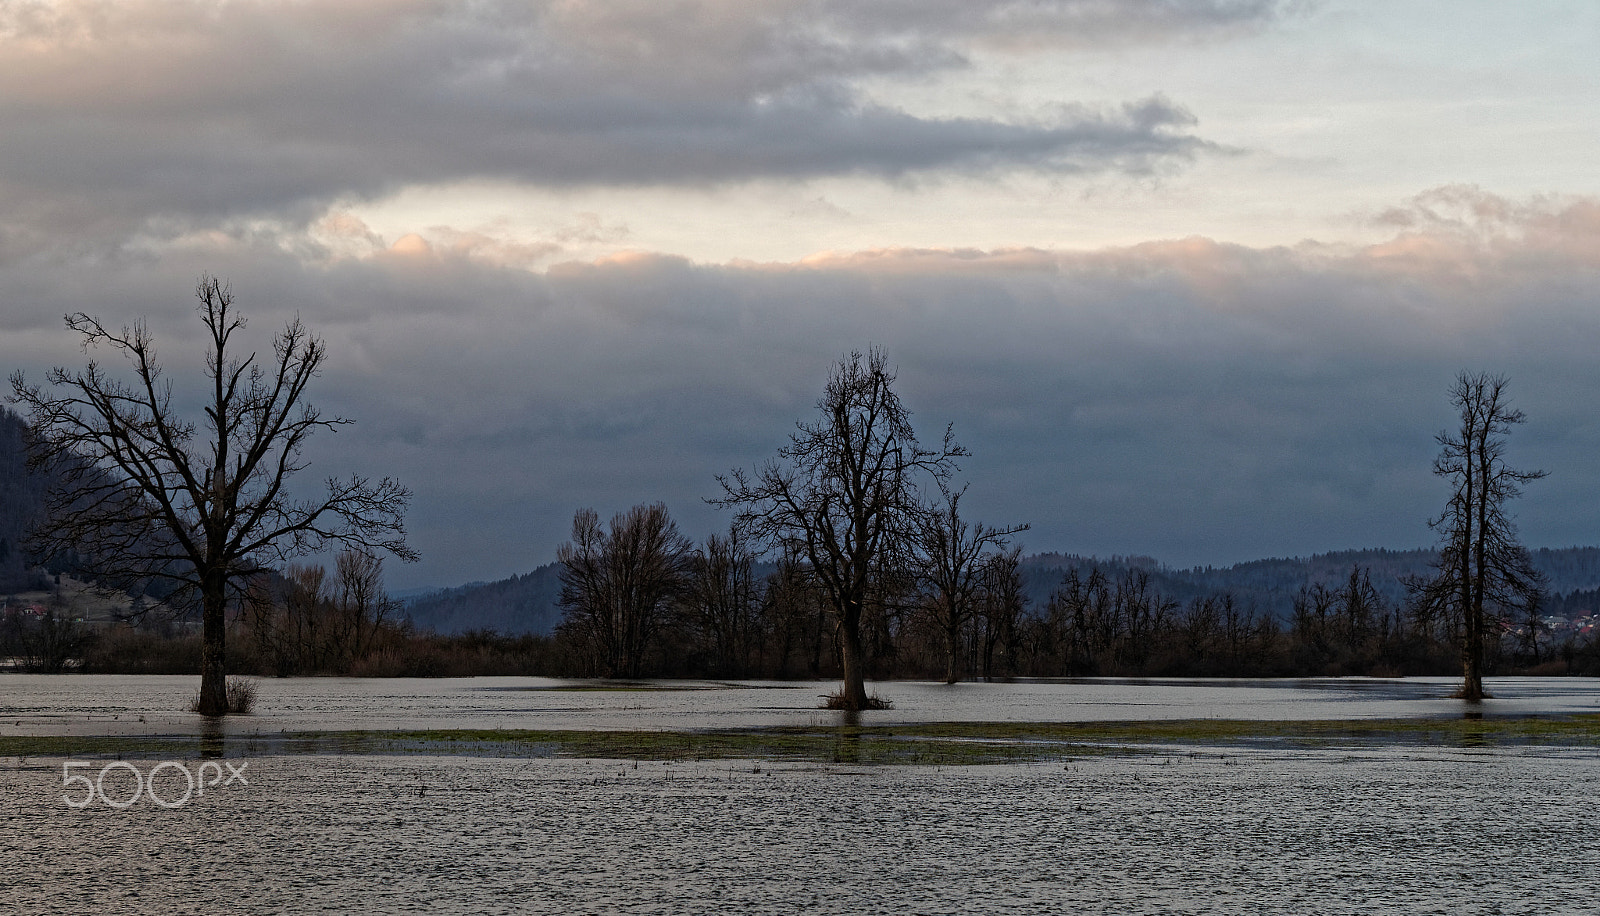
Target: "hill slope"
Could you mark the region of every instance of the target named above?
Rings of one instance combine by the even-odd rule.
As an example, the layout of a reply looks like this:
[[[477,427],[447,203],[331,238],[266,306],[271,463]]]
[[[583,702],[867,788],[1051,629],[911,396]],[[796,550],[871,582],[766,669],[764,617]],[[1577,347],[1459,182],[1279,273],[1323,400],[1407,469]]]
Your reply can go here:
[[[43,506],[45,483],[39,476],[29,473],[26,462],[25,438],[27,427],[18,415],[0,406],[0,593],[16,593],[44,587],[44,576],[37,570],[29,570],[22,542],[31,523]]]

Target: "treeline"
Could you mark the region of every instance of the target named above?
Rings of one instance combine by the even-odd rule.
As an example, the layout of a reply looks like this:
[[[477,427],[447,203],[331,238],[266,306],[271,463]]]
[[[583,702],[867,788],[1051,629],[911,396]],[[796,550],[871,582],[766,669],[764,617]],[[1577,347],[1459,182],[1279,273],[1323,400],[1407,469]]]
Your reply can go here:
[[[1113,578],[1133,569],[1147,573],[1151,588],[1181,602],[1225,593],[1287,623],[1300,590],[1320,584],[1331,588],[1341,584],[1352,567],[1360,567],[1387,601],[1401,605],[1410,597],[1404,583],[1409,578],[1427,575],[1438,561],[1437,550],[1346,550],[1310,556],[1245,562],[1226,567],[1173,568],[1148,557],[1098,557],[1051,553],[1024,554],[1019,561],[1025,592],[1034,608],[1042,608],[1070,570],[1085,578],[1094,568]],[[447,634],[483,630],[514,634],[552,634],[561,621],[559,564],[551,562],[523,574],[492,582],[465,585],[414,596],[405,601],[404,613],[420,628]],[[1573,618],[1600,611],[1600,548],[1571,548],[1531,550],[1534,565],[1543,574],[1548,594],[1543,613]],[[776,564],[764,559],[756,563],[757,575],[772,573]]]
[[[484,630],[444,635],[416,628],[381,590],[381,565],[358,553],[337,557],[334,569],[294,566],[242,605],[229,625],[229,666],[237,674],[271,677],[316,675],[441,677],[486,675],[826,679],[840,675],[836,627],[827,607],[797,563],[764,563],[727,535],[696,545],[671,537],[670,519],[646,507],[623,516],[648,529],[596,553],[624,580],[642,613],[608,643],[599,620],[571,602],[567,618],[553,635],[506,635]],[[1236,677],[1452,675],[1459,669],[1455,620],[1427,618],[1382,594],[1366,569],[1352,567],[1340,584],[1301,587],[1286,620],[1225,592],[1180,601],[1155,589],[1150,571],[1123,565],[1067,570],[1042,604],[1029,599],[1015,550],[987,556],[950,642],[950,616],[936,607],[911,573],[885,577],[865,617],[864,646],[872,678],[950,679],[974,678],[1121,676]],[[8,609],[0,618],[0,654],[22,670],[191,675],[200,669],[201,639],[191,624],[158,616],[103,629],[87,628],[62,607],[49,605],[39,617]],[[1600,674],[1600,645],[1593,636],[1557,643],[1531,619],[1501,621],[1487,661],[1490,673]],[[629,567],[641,561],[659,564],[656,574]]]
[[[1340,582],[1299,587],[1286,620],[1226,591],[1178,600],[1154,588],[1148,569],[1068,569],[1042,605],[1029,599],[1017,551],[993,550],[973,558],[962,588],[918,562],[879,572],[863,621],[863,646],[870,677],[928,679],[1107,676],[1259,677],[1448,675],[1458,672],[1461,619],[1427,613],[1421,606],[1390,598],[1363,567],[1351,566]],[[734,536],[714,536],[698,547],[681,538],[663,506],[655,504],[617,515],[608,531],[589,510],[578,513],[573,541],[561,548],[564,618],[552,647],[566,674],[619,677],[831,678],[839,675],[837,627],[809,569],[790,559],[761,575],[757,556]],[[1600,673],[1600,647],[1594,637],[1555,644],[1536,614],[1522,620],[1498,619],[1486,664],[1491,673]]]

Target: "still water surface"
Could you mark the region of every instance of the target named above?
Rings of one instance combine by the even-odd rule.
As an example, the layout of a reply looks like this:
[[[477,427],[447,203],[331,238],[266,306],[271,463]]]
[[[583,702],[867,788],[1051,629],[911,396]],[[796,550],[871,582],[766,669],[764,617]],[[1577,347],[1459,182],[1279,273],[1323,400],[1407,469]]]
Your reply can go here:
[[[642,681],[620,689],[592,690],[596,683],[537,678],[386,679],[292,678],[260,680],[255,714],[226,720],[226,730],[235,733],[361,729],[459,728],[558,729],[703,729],[828,724],[833,717],[819,710],[820,696],[837,688],[836,682],[778,682]],[[1206,681],[1171,679],[1083,679],[1049,682],[935,684],[898,681],[869,685],[869,690],[894,702],[894,709],[864,714],[866,724],[963,721],[1054,722],[1214,718],[1268,720],[1451,717],[1462,715],[1463,703],[1447,698],[1459,682],[1449,678],[1321,678],[1284,680]],[[198,686],[195,677],[92,675],[0,675],[0,734],[196,734],[203,720],[184,711]],[[1495,698],[1481,707],[1486,716],[1600,711],[1600,678],[1492,678],[1487,683]]]
[[[0,913],[523,913],[550,914],[839,913],[1285,913],[1594,913],[1600,862],[1600,756],[1593,748],[1509,747],[1476,749],[1388,746],[1344,749],[1173,748],[1132,756],[979,767],[848,766],[736,761],[666,763],[440,756],[264,756],[245,760],[248,785],[225,785],[172,810],[141,801],[126,809],[64,804],[61,759],[0,757]],[[263,681],[260,713],[231,723],[241,729],[460,727],[573,728],[696,728],[828,722],[815,701],[831,684],[742,685],[691,690],[567,691],[562,682],[485,679],[454,681],[308,681]],[[893,683],[876,686],[897,705],[874,721],[1026,720],[1051,721],[1211,717],[1289,719],[1461,715],[1450,680],[1304,681],[1230,685],[1165,681],[943,686]],[[183,733],[195,718],[175,711],[194,690],[194,679],[0,676],[0,734]],[[1494,681],[1486,715],[1600,710],[1600,681]]]

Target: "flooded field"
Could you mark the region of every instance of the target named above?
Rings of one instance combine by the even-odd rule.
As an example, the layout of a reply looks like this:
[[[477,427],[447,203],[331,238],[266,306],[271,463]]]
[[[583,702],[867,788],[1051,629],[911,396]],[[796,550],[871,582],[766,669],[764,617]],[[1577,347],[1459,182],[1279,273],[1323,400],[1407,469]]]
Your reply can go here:
[[[616,683],[528,678],[402,679],[287,678],[261,680],[255,713],[223,723],[229,733],[399,729],[738,729],[829,724],[838,718],[819,709],[820,696],[837,688],[836,682],[729,682],[651,681]],[[863,722],[882,725],[935,722],[1071,722],[1229,719],[1265,721],[1455,717],[1463,713],[1460,701],[1447,699],[1459,682],[1449,678],[1366,679],[1322,678],[1286,680],[1204,681],[1173,679],[1085,679],[1051,682],[931,684],[911,682],[870,683],[869,690],[894,702],[892,710],[864,714]],[[0,734],[197,734],[204,721],[186,710],[197,689],[197,678],[184,676],[64,675],[0,675]],[[1600,678],[1493,678],[1488,685],[1497,698],[1481,707],[1485,716],[1509,716],[1600,711]]]
[[[1307,747],[1188,743],[992,766],[910,766],[760,759],[574,759],[493,754],[267,754],[226,757],[239,779],[185,793],[205,761],[196,758],[0,756],[1,913],[887,913],[1570,913],[1590,910],[1600,866],[1600,821],[1593,812],[1600,757],[1591,734],[1585,742],[1446,747],[1426,740]],[[229,730],[456,728],[731,729],[831,725],[815,700],[829,685],[640,684],[611,689],[535,680],[352,681],[263,681],[260,713],[230,721]],[[1233,683],[1107,681],[994,685],[877,684],[896,703],[876,724],[1091,721],[1461,719],[1449,680]],[[175,708],[194,690],[193,678],[16,677],[0,677],[0,739],[30,734],[180,734],[200,726]],[[1485,717],[1563,717],[1600,712],[1600,682],[1550,679],[1494,682]],[[134,796],[141,779],[166,803]]]
[[[1159,755],[999,767],[850,767],[391,757],[277,757],[250,761],[248,786],[229,786],[176,811],[140,803],[125,810],[64,807],[59,766],[33,763],[0,771],[0,853],[11,866],[7,913],[558,913],[562,914],[1079,912],[1116,914],[1383,913],[1521,914],[1582,912],[1593,905],[1600,839],[1591,799],[1600,764],[1592,754],[1544,750],[1466,754],[1390,750],[1376,753]]]

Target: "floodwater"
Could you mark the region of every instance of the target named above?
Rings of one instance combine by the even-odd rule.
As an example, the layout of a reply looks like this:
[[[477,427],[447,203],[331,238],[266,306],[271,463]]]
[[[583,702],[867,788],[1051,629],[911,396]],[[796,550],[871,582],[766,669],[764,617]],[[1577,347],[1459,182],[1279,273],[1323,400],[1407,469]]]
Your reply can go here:
[[[0,772],[0,853],[8,870],[0,910],[9,913],[173,913],[896,914],[919,913],[1289,914],[1348,913],[1554,914],[1594,912],[1600,841],[1592,793],[1600,767],[1592,753],[1524,748],[1485,753],[1386,750],[1289,754],[1257,752],[1090,759],[1066,763],[957,768],[798,766],[404,757],[270,757],[250,761],[247,786],[229,785],[183,807],[67,808],[58,764],[32,761]]]
[[[255,713],[226,720],[224,729],[235,734],[364,729],[707,729],[829,724],[836,717],[819,709],[821,695],[837,689],[837,682],[772,682],[652,681],[600,683],[539,678],[384,679],[326,678],[259,679]],[[1280,680],[1084,679],[1042,682],[937,684],[913,682],[870,683],[868,691],[893,701],[894,709],[863,714],[863,723],[1133,721],[1183,719],[1308,720],[1460,716],[1464,704],[1448,698],[1459,682],[1450,678],[1317,678]],[[205,720],[185,711],[199,684],[194,676],[0,675],[0,735],[199,734]],[[1600,712],[1600,678],[1491,678],[1486,683],[1496,698],[1482,705],[1484,716]]]
[[[92,776],[109,762],[0,757],[0,913],[165,913],[904,914],[908,913],[1301,914],[1387,913],[1549,914],[1594,912],[1600,863],[1599,752],[1588,746],[1449,748],[1389,744],[1351,748],[1167,747],[1131,756],[966,767],[821,765],[759,761],[647,762],[459,756],[264,756],[226,761],[243,772],[171,808],[151,803],[70,805],[83,784],[64,786],[67,763]],[[230,729],[458,727],[557,728],[693,728],[829,722],[815,703],[833,684],[699,686],[691,690],[566,690],[567,682],[481,678],[456,681],[262,681],[259,714],[233,720]],[[1127,681],[985,685],[876,684],[896,707],[867,721],[1066,721],[1212,717],[1270,719],[1461,715],[1450,680],[1221,682]],[[0,734],[185,733],[194,717],[176,712],[193,692],[194,678],[0,677]],[[1589,679],[1493,680],[1485,715],[1600,711],[1600,683]],[[103,782],[112,800],[132,795],[131,770],[150,774],[157,761],[125,760]],[[171,779],[190,759],[169,765],[162,790],[169,801],[184,793]]]

